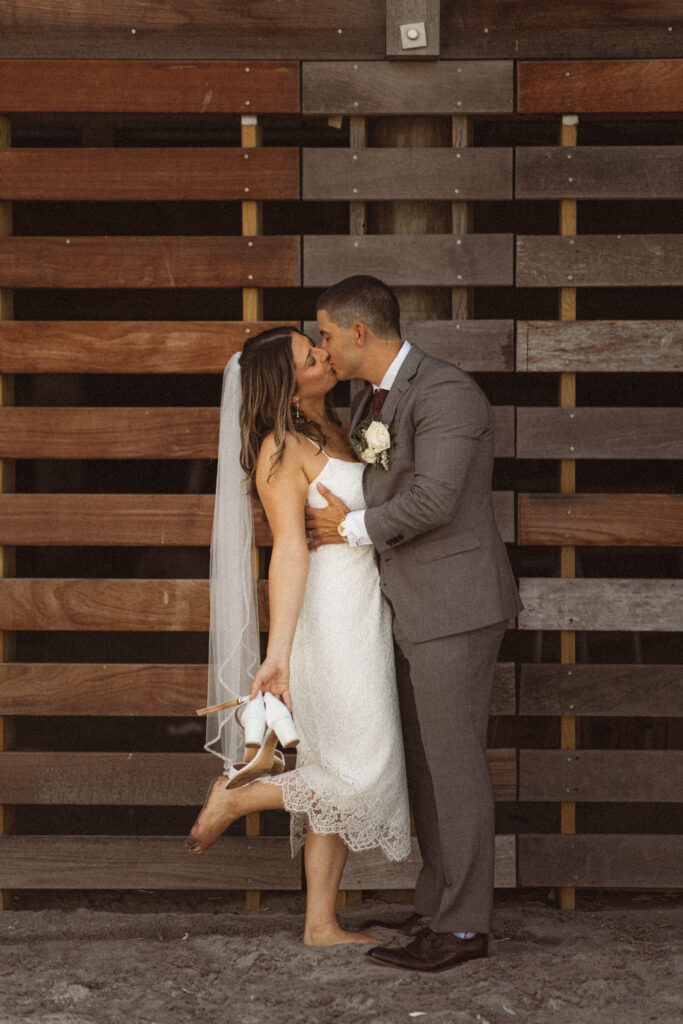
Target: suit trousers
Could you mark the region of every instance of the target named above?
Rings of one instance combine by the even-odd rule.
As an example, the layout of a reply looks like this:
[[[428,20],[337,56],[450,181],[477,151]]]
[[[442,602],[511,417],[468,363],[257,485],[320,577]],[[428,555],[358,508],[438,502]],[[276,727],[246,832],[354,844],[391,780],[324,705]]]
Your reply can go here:
[[[416,887],[415,912],[432,917],[430,927],[437,932],[458,931],[489,932],[492,912],[495,847],[494,802],[487,756],[487,728],[491,693],[498,650],[507,626],[507,620],[473,630],[419,643],[409,642],[394,619],[394,630],[397,680],[410,801],[423,864]]]

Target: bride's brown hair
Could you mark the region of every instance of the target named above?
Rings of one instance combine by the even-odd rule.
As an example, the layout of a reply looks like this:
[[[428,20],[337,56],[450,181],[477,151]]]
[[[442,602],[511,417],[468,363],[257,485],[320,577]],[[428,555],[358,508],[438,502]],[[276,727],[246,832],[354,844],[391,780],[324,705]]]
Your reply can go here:
[[[283,457],[287,432],[303,433],[323,449],[327,439],[319,424],[293,416],[292,403],[297,388],[292,347],[292,333],[302,333],[291,327],[281,326],[264,331],[245,342],[240,360],[242,397],[240,413],[241,443],[240,463],[246,474],[250,494],[255,494],[255,476],[258,457],[263,440],[272,431],[275,443],[268,480],[277,469]],[[329,392],[324,398],[327,418],[336,425],[340,423]]]

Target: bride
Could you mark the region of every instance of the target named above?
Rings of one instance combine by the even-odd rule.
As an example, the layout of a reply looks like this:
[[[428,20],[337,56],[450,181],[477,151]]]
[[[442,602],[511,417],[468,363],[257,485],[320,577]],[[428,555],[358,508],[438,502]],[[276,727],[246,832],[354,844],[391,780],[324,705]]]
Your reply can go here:
[[[327,354],[294,328],[271,328],[246,342],[242,353],[232,357],[225,372],[221,414],[218,475],[211,557],[211,611],[209,701],[220,705],[207,718],[207,749],[225,759],[225,774],[212,782],[207,801],[185,842],[191,854],[201,854],[239,817],[258,810],[285,809],[291,813],[292,854],[304,846],[307,898],[304,942],[309,945],[376,942],[366,935],[344,931],[336,921],[335,902],[349,848],[355,851],[379,847],[390,860],[404,859],[409,853],[409,812],[394,673],[390,611],[381,594],[372,546],[328,545],[309,551],[305,531],[305,505],[325,506],[318,483],[339,495],[350,509],[364,508],[362,485],[363,464],[352,458],[348,430],[334,411],[330,393],[337,381]],[[259,667],[258,626],[251,566],[251,496],[258,493],[274,536],[269,572],[270,629],[265,660]],[[283,755],[274,749],[277,737],[285,747],[297,745],[297,768],[285,773]],[[220,707],[251,685],[251,699],[233,714]]]

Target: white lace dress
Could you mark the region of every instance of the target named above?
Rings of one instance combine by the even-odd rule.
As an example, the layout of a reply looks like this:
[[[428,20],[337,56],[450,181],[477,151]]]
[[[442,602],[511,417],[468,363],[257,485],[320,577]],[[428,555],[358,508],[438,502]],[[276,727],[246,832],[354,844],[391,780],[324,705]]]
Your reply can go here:
[[[293,855],[303,846],[308,826],[320,834],[338,833],[354,852],[379,846],[390,860],[404,859],[410,851],[409,816],[402,741],[395,684],[390,610],[380,590],[373,546],[327,545],[311,552],[304,600],[297,627],[291,659],[291,691],[294,718],[300,738],[296,769],[279,776],[260,779],[282,787],[285,809],[291,813],[291,838]],[[362,489],[363,464],[330,458],[308,490],[308,504],[320,507],[327,503],[315,487],[321,481],[351,509],[365,508]]]

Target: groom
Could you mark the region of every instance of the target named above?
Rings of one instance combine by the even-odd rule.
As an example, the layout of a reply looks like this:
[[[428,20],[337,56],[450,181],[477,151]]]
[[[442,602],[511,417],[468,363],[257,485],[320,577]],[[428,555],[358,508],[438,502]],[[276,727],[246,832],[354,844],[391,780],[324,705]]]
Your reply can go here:
[[[410,798],[423,865],[416,887],[415,912],[398,929],[413,939],[405,948],[373,947],[369,959],[387,966],[436,972],[487,955],[493,892],[494,846],[494,805],[486,751],[488,711],[497,653],[509,619],[522,609],[505,548],[494,522],[491,493],[494,424],[492,410],[479,388],[465,372],[429,356],[401,338],[398,301],[392,291],[375,277],[352,276],[327,289],[317,300],[317,314],[322,344],[339,379],[363,378],[368,384],[351,403],[351,442],[368,465],[363,476],[367,510],[352,512],[322,485],[318,486],[330,504],[324,509],[307,508],[307,528],[312,548],[325,543],[373,544],[379,556],[381,589],[392,606],[398,688]],[[388,437],[383,428],[368,429],[368,420],[389,426],[390,448],[381,450]]]

